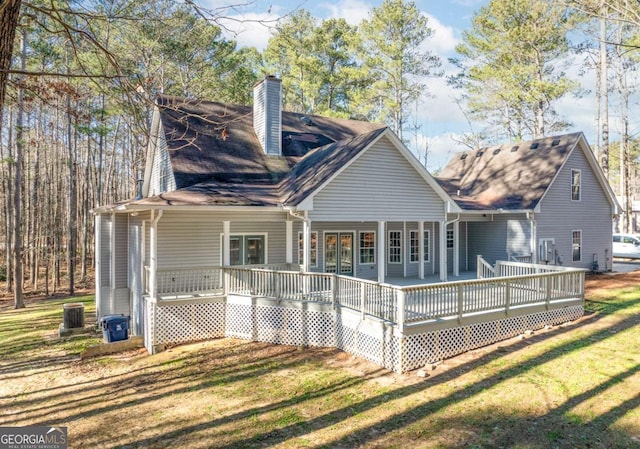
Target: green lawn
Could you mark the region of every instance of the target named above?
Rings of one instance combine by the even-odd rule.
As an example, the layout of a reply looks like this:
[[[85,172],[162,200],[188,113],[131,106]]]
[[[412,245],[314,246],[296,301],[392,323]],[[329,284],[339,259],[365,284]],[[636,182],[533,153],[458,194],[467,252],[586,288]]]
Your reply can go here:
[[[78,354],[86,347],[99,341],[101,336],[58,339],[55,332],[62,319],[62,301],[38,302],[20,311],[3,309],[0,313],[0,426],[18,426],[30,424],[68,426],[70,447],[187,448],[229,447],[344,448],[640,448],[640,286],[592,293],[587,304],[590,314],[582,321],[482,349],[443,362],[424,379],[411,372],[400,376],[334,349],[279,346],[228,339],[179,346],[153,356],[141,350],[80,361]],[[93,314],[93,297],[74,298],[68,302],[84,301],[88,318]]]

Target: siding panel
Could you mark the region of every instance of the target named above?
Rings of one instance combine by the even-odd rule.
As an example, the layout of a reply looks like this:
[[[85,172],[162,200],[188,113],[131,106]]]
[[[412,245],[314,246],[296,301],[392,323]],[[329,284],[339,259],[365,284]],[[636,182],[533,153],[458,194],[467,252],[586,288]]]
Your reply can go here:
[[[115,214],[115,239],[116,243],[115,248],[115,285],[112,287],[119,288],[126,288],[128,284],[128,231],[128,215]]]
[[[230,220],[231,234],[257,235],[266,234],[267,238],[267,249],[266,256],[269,263],[283,263],[286,259],[286,239],[285,214],[270,214],[240,213],[232,214],[166,211],[158,223],[158,269],[195,267],[199,266],[216,266],[222,263],[221,249],[223,226],[223,221]]]
[[[605,258],[608,257],[607,269],[611,269],[612,225],[611,206],[605,191],[598,181],[582,150],[578,147],[572,153],[558,175],[555,181],[541,202],[540,207],[541,211],[537,216],[537,239],[551,238],[555,239],[555,248],[563,260],[563,265],[591,269],[593,254],[597,254],[600,270],[605,270]],[[581,171],[581,201],[571,201],[571,169],[577,169]],[[572,230],[582,230],[582,260],[578,262],[572,262]]]
[[[100,231],[101,235],[100,242],[100,279],[101,287],[109,287],[111,283],[111,239],[112,215],[102,214],[100,222]]]
[[[159,123],[157,142],[154,155],[149,187],[149,196],[154,196],[162,193],[176,190],[176,185],[175,180],[170,162],[169,154],[162,123]]]
[[[510,253],[519,255],[531,253],[531,225],[529,221],[521,219],[522,215],[504,214],[497,214],[485,221],[475,221],[467,223],[469,236],[468,241],[469,269],[476,270],[476,256],[481,254],[487,262],[493,264],[498,260],[507,260]]]
[[[444,219],[444,202],[387,138],[383,138],[355,161],[314,197],[313,209],[310,213],[310,218],[317,221],[336,220],[383,220],[387,221],[418,220],[428,221]]]

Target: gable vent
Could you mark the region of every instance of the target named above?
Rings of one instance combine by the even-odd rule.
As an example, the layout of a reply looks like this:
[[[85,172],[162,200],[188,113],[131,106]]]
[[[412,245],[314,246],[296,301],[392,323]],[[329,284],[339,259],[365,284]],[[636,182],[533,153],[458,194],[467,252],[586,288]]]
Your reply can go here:
[[[519,147],[518,146],[514,146],[511,148],[511,152],[515,152],[517,151]]]
[[[533,150],[538,148],[539,147],[539,143],[533,143],[532,145],[531,143],[530,149],[532,149]]]
[[[556,146],[560,144],[560,139],[554,139],[552,142],[552,146]]]

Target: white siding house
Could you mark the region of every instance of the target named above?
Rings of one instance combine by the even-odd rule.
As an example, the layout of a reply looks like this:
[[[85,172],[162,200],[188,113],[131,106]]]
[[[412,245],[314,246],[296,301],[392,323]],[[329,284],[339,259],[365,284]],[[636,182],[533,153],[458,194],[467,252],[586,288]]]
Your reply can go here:
[[[120,313],[132,316],[132,333],[144,336],[146,346],[152,353],[166,344],[228,335],[289,344],[325,344],[339,347],[400,371],[432,359],[512,335],[526,326],[566,321],[582,315],[582,272],[566,272],[558,265],[592,269],[595,257],[606,270],[611,246],[611,219],[618,207],[581,133],[519,144],[518,152],[508,147],[459,154],[436,180],[387,126],[381,124],[290,113],[281,110],[281,81],[269,76],[255,86],[253,107],[160,96],[154,113],[141,197],[96,209],[96,299],[98,316]],[[496,264],[492,276],[508,268],[496,262],[521,257],[538,263],[541,242],[553,241],[553,270],[519,268],[536,277],[520,298],[507,281],[492,286],[489,279],[476,284],[414,288],[391,286],[462,279],[461,274],[480,273],[478,263]],[[424,348],[427,341],[439,342],[451,333],[462,332],[464,345]],[[522,302],[517,311],[491,301],[511,297]],[[477,322],[480,311],[491,311],[490,322]],[[479,303],[480,292],[490,288],[492,293]]]

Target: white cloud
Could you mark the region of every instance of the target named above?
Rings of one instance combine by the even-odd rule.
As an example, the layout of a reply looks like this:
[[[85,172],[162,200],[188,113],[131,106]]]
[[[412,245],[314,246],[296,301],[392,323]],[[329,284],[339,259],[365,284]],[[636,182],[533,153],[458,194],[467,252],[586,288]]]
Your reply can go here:
[[[454,133],[444,133],[432,136],[419,135],[417,139],[420,150],[418,151],[412,148],[412,150],[417,156],[421,163],[425,164],[425,147],[427,148],[426,165],[429,172],[434,174],[441,170],[455,154],[468,149],[457,141],[461,137]]]
[[[245,13],[219,18],[218,22],[222,29],[225,37],[236,41],[239,47],[256,47],[260,52],[265,49],[280,15],[272,12],[266,12],[264,13]]]
[[[428,20],[428,27],[433,30],[433,34],[430,38],[426,40],[425,45],[426,49],[442,56],[455,53],[455,48],[459,41],[456,35],[454,28],[444,25],[435,17],[428,13],[424,13]]]
[[[372,9],[372,5],[358,0],[341,0],[337,2],[327,3],[325,2],[318,4],[318,8],[327,10],[329,12],[328,17],[333,18],[343,18],[351,25],[359,25],[363,19],[368,18],[369,11]]]

